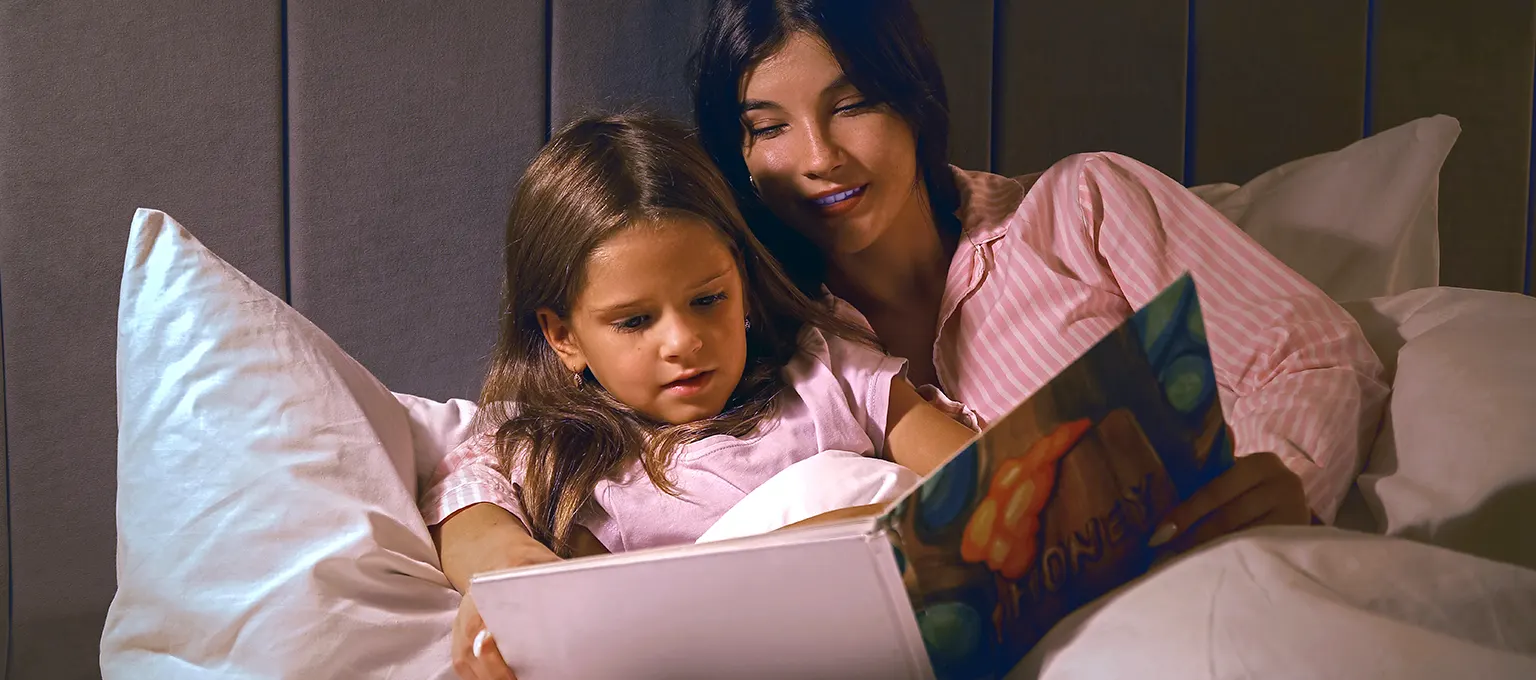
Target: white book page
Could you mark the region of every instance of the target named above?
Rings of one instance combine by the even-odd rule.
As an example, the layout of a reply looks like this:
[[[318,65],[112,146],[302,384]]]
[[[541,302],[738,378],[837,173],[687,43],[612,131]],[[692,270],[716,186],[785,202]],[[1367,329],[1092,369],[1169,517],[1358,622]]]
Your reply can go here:
[[[573,569],[523,570],[475,580],[471,592],[501,652],[521,680],[553,680],[557,678],[697,679],[814,678],[866,678],[932,680],[931,670],[887,537],[865,520],[784,531],[782,536],[762,536],[653,552],[649,558],[591,560],[591,566]]]
[[[536,575],[552,572],[593,569],[684,557],[732,552],[754,551],[783,545],[841,539],[853,536],[870,534],[876,530],[877,519],[873,517],[861,517],[781,530],[758,535],[699,544],[685,544],[573,559],[481,573],[474,576],[471,582],[490,581]]]

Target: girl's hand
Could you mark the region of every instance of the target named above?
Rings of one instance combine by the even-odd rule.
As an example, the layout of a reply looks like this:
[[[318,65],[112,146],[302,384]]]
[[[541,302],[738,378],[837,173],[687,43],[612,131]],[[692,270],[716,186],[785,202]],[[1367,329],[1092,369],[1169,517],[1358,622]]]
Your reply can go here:
[[[1149,546],[1177,553],[1182,553],[1215,539],[1246,528],[1265,525],[1304,525],[1312,522],[1313,517],[1308,507],[1300,478],[1286,467],[1275,453],[1261,452],[1237,458],[1233,467],[1197,491],[1181,504],[1170,511],[1149,542]]]
[[[470,596],[466,595],[462,598],[460,607],[452,629],[451,645],[452,666],[462,680],[516,680],[516,677],[501,656],[493,639],[487,633],[482,637],[478,655],[475,649],[476,639],[487,629]]]

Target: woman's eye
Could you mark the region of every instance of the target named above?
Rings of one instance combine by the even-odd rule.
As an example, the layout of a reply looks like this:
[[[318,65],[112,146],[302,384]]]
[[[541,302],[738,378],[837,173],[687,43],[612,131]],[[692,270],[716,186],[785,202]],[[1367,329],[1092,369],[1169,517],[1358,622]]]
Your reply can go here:
[[[759,127],[753,127],[749,128],[749,133],[752,139],[757,139],[767,138],[777,134],[783,130],[786,126],[782,124],[777,125],[767,125]]]
[[[849,113],[862,111],[870,107],[868,100],[857,100],[841,105],[834,109],[834,113]]]

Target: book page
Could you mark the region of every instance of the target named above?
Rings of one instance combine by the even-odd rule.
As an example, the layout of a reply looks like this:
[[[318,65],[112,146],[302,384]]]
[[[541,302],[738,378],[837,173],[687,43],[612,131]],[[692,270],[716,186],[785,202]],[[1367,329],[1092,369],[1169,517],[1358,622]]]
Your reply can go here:
[[[472,581],[491,581],[556,572],[604,568],[702,555],[762,550],[784,545],[811,543],[869,534],[877,530],[879,521],[873,517],[860,517],[783,529],[763,534],[700,544],[684,544],[572,559],[482,573],[474,576]]]

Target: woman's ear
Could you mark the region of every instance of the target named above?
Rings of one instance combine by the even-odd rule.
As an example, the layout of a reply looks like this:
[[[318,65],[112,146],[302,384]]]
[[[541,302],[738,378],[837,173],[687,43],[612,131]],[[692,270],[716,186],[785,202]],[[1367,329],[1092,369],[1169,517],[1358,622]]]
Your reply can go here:
[[[568,370],[577,373],[587,370],[587,363],[579,343],[570,324],[551,309],[541,307],[536,314],[544,337],[549,346],[554,350]]]

